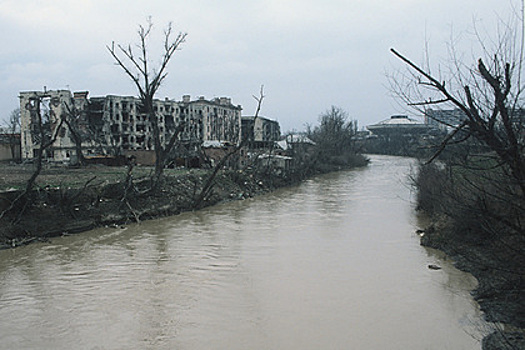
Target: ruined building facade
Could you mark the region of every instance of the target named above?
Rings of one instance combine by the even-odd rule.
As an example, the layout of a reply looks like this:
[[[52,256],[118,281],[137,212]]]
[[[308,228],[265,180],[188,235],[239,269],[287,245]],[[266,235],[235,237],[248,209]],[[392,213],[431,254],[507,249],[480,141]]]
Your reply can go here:
[[[38,91],[24,92],[20,93],[20,120],[21,142],[21,151],[22,159],[31,159],[35,157],[37,149],[40,147],[42,140],[42,135],[44,135],[44,141],[52,137],[53,133],[57,133],[57,139],[52,148],[49,148],[43,156],[49,158],[65,159],[69,154],[68,150],[74,148],[68,131],[64,126],[58,130],[59,122],[59,116],[66,114],[65,106],[62,101],[71,100],[71,92],[66,90],[58,90],[56,91]]]
[[[20,93],[22,159],[32,159],[35,155],[35,151],[40,145],[41,135],[40,130],[41,126],[49,139],[56,134],[56,140],[46,152],[45,157],[55,161],[74,162],[77,157],[74,136],[78,135],[82,141],[82,151],[84,156],[117,155],[140,151],[152,151],[154,146],[153,135],[150,122],[138,97],[109,95],[101,97],[89,97],[87,92],[76,92],[72,94],[69,90],[53,90],[51,91],[29,91]],[[179,143],[189,149],[211,140],[227,141],[235,144],[241,141],[241,117],[242,107],[233,105],[231,99],[224,97],[207,100],[203,97],[193,101],[186,94],[181,101],[167,99],[154,101],[154,110],[157,114],[161,143],[167,143],[174,131],[183,123],[183,128],[178,137]],[[61,118],[67,118],[69,125],[63,123],[57,131]]]
[[[280,140],[281,133],[280,130],[280,126],[278,122],[262,116],[242,116],[242,131],[243,137],[248,137],[251,141],[253,148],[265,148],[272,147],[276,142]]]

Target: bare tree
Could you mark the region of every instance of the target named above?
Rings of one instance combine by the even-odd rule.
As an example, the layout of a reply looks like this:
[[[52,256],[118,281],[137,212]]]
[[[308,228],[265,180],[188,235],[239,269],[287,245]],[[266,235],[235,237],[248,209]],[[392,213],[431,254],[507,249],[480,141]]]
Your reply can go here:
[[[482,143],[495,154],[500,164],[508,169],[510,174],[520,188],[522,196],[525,196],[525,160],[523,156],[523,142],[522,135],[525,112],[522,108],[524,86],[521,79],[523,71],[524,55],[523,19],[521,16],[517,24],[505,24],[506,31],[496,42],[494,49],[489,49],[488,44],[477,34],[485,57],[480,57],[474,65],[469,66],[459,59],[454,51],[449,68],[451,74],[447,76],[440,75],[446,70],[440,68],[438,76],[434,74],[428,65],[419,65],[396,50],[392,48],[391,52],[408,66],[409,72],[400,79],[392,79],[391,84],[396,95],[409,105],[423,112],[428,108],[455,108],[460,110],[465,118],[457,125],[450,125],[445,121],[437,119],[435,121],[452,128],[451,132],[447,135],[430,161],[434,159],[450,144],[458,141],[458,134],[462,141],[472,137]]]
[[[343,154],[347,152],[351,152],[355,151],[354,142],[355,144],[355,136],[357,132],[357,122],[353,120],[349,120],[348,113],[341,108],[342,107],[331,106],[331,108],[320,115],[319,119],[320,123],[311,132],[310,137],[316,142],[319,149],[323,152],[323,156],[334,156]]]
[[[26,183],[25,189],[16,198],[7,209],[0,213],[0,219],[13,210],[19,202],[23,203],[22,208],[18,213],[17,217],[20,218],[25,210],[28,199],[35,184],[36,180],[42,171],[44,155],[56,140],[62,128],[64,122],[64,118],[57,118],[52,114],[54,113],[49,107],[49,96],[45,93],[37,95],[31,99],[26,108],[30,110],[31,118],[31,135],[35,145],[34,151],[35,153],[33,159],[34,165],[34,169],[32,174]]]
[[[64,122],[64,118],[58,118],[52,114],[54,113],[47,105],[48,96],[44,95],[37,96],[33,99],[28,107],[31,109],[32,127],[32,135],[38,147],[35,147],[34,166],[35,168],[33,174],[27,182],[25,192],[27,193],[33,188],[34,184],[42,169],[42,162],[46,151],[51,147],[58,137]]]
[[[17,108],[10,112],[9,118],[6,122],[5,132],[10,149],[12,159],[17,159],[18,157],[17,152],[17,148],[20,147],[20,139],[19,135],[20,131],[20,110],[21,109]]]
[[[209,196],[215,184],[215,179],[218,173],[226,164],[231,157],[235,155],[247,144],[251,141],[250,137],[242,137],[242,139],[238,142],[237,146],[233,148],[221,158],[219,162],[217,162],[205,182],[200,192],[195,198],[193,205],[194,208],[197,209],[201,206],[203,201]],[[264,92],[264,86],[261,86],[259,96],[253,96],[257,103],[256,111],[254,115],[254,119],[258,118],[262,105],[263,101],[265,97]]]
[[[138,94],[152,129],[155,155],[156,156],[155,165],[154,184],[156,184],[162,175],[166,157],[175,143],[178,136],[178,132],[173,132],[168,142],[162,145],[159,123],[160,116],[154,109],[154,99],[157,92],[168,74],[167,70],[168,65],[176,51],[180,49],[181,45],[186,41],[187,33],[180,32],[173,37],[172,24],[168,24],[167,28],[164,32],[163,52],[160,59],[160,63],[156,68],[152,68],[149,55],[150,54],[148,45],[153,25],[150,18],[145,26],[139,25],[138,33],[139,41],[136,47],[117,45],[113,42],[107,49],[115,61],[117,65],[123,69],[125,73],[132,81],[137,89]]]
[[[441,240],[438,246],[457,252],[474,266],[481,267],[495,276],[482,289],[479,299],[483,302],[484,297],[501,300],[510,305],[504,312],[496,313],[499,321],[524,322],[519,316],[513,316],[514,310],[523,309],[523,276],[525,269],[525,181],[524,134],[525,112],[523,105],[524,32],[523,5],[521,0],[521,14],[516,16],[515,20],[502,23],[505,29],[494,41],[483,38],[475,27],[474,32],[482,53],[469,65],[452,49],[452,57],[446,66],[441,66],[437,73],[431,69],[429,63],[418,64],[395,49],[390,51],[407,66],[407,73],[390,81],[395,93],[408,105],[424,113],[429,109],[455,109],[461,112],[461,120],[451,123],[436,117],[436,122],[444,125],[450,130],[425,166],[420,167],[416,185],[418,190],[418,205],[447,219],[448,229],[441,230],[435,240]],[[441,157],[442,163],[437,167],[430,163],[452,149],[458,154],[452,159]],[[508,341],[502,348],[509,349],[522,348]],[[497,334],[508,340],[506,332],[500,330]],[[423,240],[432,244],[431,235],[426,235]]]
[[[408,74],[402,79],[391,81],[397,95],[409,105],[423,112],[428,108],[455,108],[461,112],[462,119],[453,124],[436,117],[435,122],[446,125],[450,130],[428,162],[432,162],[446,150],[454,149],[457,153],[452,163],[448,162],[449,169],[447,174],[452,188],[447,195],[447,204],[441,207],[449,216],[463,222],[468,211],[476,223],[485,222],[480,230],[485,233],[492,232],[497,239],[511,234],[524,240],[525,194],[525,181],[524,134],[525,112],[522,93],[524,88],[522,77],[524,66],[524,22],[522,16],[518,16],[514,22],[505,23],[505,32],[493,41],[483,40],[475,29],[476,36],[482,48],[482,56],[470,67],[453,52],[449,76],[440,75],[448,70],[441,67],[439,76],[433,73],[428,63],[419,65],[394,49],[390,51],[408,66]],[[461,171],[454,171],[453,167],[461,167]],[[460,217],[456,213],[465,213]],[[457,144],[467,146],[461,148]]]
[[[62,117],[70,133],[71,140],[72,140],[75,146],[75,150],[78,164],[83,166],[85,163],[85,158],[83,154],[82,148],[82,144],[86,137],[81,129],[81,125],[83,111],[75,106],[74,99],[71,99],[70,103],[63,103],[65,112]]]

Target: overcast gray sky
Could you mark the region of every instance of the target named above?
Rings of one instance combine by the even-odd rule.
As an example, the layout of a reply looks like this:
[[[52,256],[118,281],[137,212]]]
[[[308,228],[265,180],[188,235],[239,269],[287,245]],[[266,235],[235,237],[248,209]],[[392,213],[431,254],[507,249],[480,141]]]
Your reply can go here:
[[[169,97],[179,100],[183,94],[207,97],[230,96],[234,104],[242,104],[245,115],[254,114],[256,101],[252,97],[264,84],[266,96],[261,114],[280,122],[282,131],[303,130],[306,123],[315,124],[320,114],[332,105],[342,107],[362,127],[387,118],[394,113],[407,113],[391,96],[385,74],[403,67],[388,51],[392,46],[418,62],[423,60],[426,41],[432,60],[447,58],[447,44],[452,36],[461,38],[457,47],[471,54],[470,48],[473,19],[490,32],[498,16],[505,18],[518,0],[214,0],[81,0],[0,0],[0,35],[2,46],[0,54],[0,119],[7,117],[18,104],[18,91],[49,89],[89,90],[91,97],[110,94],[137,95],[131,83],[113,62],[105,47],[113,41],[124,44],[136,42],[136,28],[151,16],[156,28],[151,39],[160,41],[167,23],[172,22],[175,30],[188,32],[187,41],[170,63],[168,76],[157,98]]]

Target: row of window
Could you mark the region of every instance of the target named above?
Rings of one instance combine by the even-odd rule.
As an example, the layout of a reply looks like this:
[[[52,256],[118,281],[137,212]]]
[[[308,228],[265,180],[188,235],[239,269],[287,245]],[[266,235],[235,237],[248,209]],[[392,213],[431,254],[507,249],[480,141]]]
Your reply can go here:
[[[163,105],[154,105],[154,112],[164,112],[177,114],[182,113],[195,113],[201,115],[203,114],[204,110],[209,114],[210,112],[210,107],[196,108],[186,107],[180,108],[177,106]],[[127,111],[136,111],[136,105],[133,103],[128,104],[127,102],[123,101],[121,103],[117,102],[113,103],[111,100],[107,103],[110,110],[114,108],[118,110]],[[229,115],[236,114],[236,112],[229,109],[222,108],[218,108],[214,107],[212,112],[216,115],[222,115],[224,116]]]

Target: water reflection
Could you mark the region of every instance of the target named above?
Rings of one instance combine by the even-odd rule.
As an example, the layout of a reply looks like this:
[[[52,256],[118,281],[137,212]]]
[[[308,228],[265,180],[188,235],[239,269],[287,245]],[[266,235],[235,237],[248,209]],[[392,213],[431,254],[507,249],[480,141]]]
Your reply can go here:
[[[469,325],[469,320],[480,320],[479,311],[468,294],[475,282],[471,276],[458,271],[442,256],[419,246],[414,230],[418,224],[410,203],[411,193],[404,184],[412,160],[392,157],[374,157],[369,169],[320,176],[297,186],[252,199],[228,203],[197,212],[121,228],[110,228],[53,240],[52,244],[37,244],[0,253],[0,343],[7,348],[90,349],[96,348],[175,349],[347,349],[479,349],[479,342],[468,333],[479,335],[479,330]],[[443,270],[431,271],[426,265],[438,262]]]

